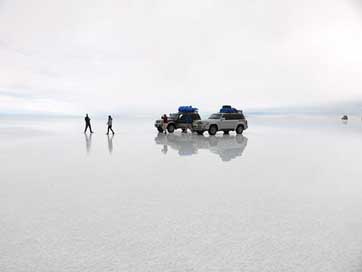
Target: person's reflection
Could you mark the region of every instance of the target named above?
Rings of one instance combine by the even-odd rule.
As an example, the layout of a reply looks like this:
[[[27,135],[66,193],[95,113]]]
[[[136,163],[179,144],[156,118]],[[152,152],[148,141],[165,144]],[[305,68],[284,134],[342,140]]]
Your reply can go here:
[[[164,146],[163,144],[163,149],[161,151],[162,153],[167,154],[168,150],[168,146],[166,143]]]
[[[168,139],[167,141],[168,137],[163,133],[159,133],[156,139],[159,139],[161,145],[162,143],[163,147],[161,150],[162,153],[166,155],[168,152]]]
[[[87,154],[89,154],[91,149],[92,139],[92,134],[83,134],[85,135],[86,147]]]
[[[108,139],[108,149],[110,154],[112,154],[113,150],[113,140],[114,134],[112,135],[107,135]]]

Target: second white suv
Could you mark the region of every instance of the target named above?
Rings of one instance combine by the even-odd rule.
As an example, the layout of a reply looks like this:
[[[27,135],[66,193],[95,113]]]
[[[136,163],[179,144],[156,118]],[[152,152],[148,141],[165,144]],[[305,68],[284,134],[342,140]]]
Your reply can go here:
[[[226,135],[231,131],[236,131],[237,134],[242,134],[244,130],[248,129],[248,123],[242,111],[231,113],[217,113],[213,114],[206,120],[201,120],[193,122],[192,130],[196,132],[201,135],[206,131],[211,135],[215,135],[219,131],[223,131]]]

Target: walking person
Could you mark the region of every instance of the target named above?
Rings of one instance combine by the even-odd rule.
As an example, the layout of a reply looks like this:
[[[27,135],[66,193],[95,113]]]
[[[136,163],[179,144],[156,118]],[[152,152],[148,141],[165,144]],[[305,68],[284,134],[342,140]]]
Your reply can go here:
[[[166,114],[164,114],[161,118],[163,121],[163,130],[166,135],[167,131],[166,133],[167,130],[168,122],[168,118]]]
[[[115,134],[112,128],[112,122],[113,120],[110,114],[108,117],[107,126],[108,124],[107,135],[109,135],[109,131],[111,130],[113,135]]]
[[[89,128],[91,134],[92,133],[93,133],[91,126],[90,120],[91,120],[88,115],[89,114],[86,114],[85,119],[85,128],[84,133],[86,133],[88,128]]]

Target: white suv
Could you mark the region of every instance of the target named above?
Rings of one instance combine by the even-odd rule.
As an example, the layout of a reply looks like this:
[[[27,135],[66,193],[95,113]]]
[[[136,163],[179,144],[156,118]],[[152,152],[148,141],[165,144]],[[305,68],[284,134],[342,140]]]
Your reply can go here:
[[[218,131],[222,131],[227,134],[231,131],[236,131],[237,134],[242,134],[244,130],[248,129],[248,123],[243,114],[241,110],[233,113],[217,113],[213,114],[206,120],[200,120],[193,123],[192,129],[196,132],[201,135],[206,131],[211,135],[215,135]]]

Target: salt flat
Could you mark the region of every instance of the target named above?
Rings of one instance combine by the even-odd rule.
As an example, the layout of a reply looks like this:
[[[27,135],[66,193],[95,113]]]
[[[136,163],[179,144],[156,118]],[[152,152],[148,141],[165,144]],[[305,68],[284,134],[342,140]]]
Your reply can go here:
[[[126,120],[115,117],[114,126],[116,136],[106,137],[106,120],[92,120],[95,133],[91,136],[82,134],[84,120],[48,118],[34,119],[0,117],[0,272],[38,271],[231,271],[362,271],[362,121],[354,117],[347,123],[328,117],[302,117],[262,116],[249,118],[250,128],[241,136],[230,135],[211,137],[177,133],[173,135],[159,135],[153,127],[153,120]]]

